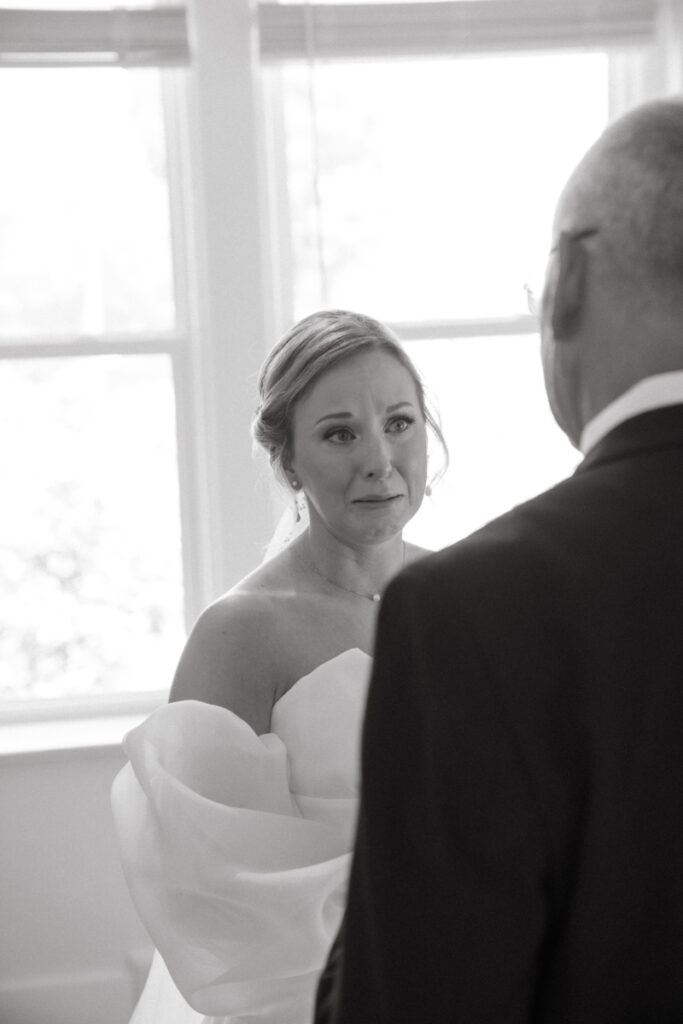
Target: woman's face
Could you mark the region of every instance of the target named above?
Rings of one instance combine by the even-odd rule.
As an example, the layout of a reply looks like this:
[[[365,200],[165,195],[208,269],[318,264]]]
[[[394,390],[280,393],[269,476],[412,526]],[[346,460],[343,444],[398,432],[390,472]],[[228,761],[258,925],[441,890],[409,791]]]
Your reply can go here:
[[[293,413],[291,474],[299,480],[306,495],[312,530],[322,525],[341,542],[352,546],[385,541],[398,534],[419,508],[424,495],[427,469],[426,430],[415,383],[407,370],[389,353],[378,350],[349,357],[323,374],[297,402]]]

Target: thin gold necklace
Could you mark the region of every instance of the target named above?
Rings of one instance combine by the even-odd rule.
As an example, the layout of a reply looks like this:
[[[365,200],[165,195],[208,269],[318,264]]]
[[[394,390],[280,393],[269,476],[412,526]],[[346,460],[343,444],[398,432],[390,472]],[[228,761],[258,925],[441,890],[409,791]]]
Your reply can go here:
[[[316,568],[314,565],[306,560],[292,546],[292,551],[297,561],[301,564],[303,568],[315,574],[332,586],[343,592],[349,593],[363,599],[376,603],[380,601],[381,597],[381,593],[377,592],[369,594],[360,592],[344,586],[336,582]],[[402,560],[401,565],[405,565],[405,542],[403,542],[402,553]]]

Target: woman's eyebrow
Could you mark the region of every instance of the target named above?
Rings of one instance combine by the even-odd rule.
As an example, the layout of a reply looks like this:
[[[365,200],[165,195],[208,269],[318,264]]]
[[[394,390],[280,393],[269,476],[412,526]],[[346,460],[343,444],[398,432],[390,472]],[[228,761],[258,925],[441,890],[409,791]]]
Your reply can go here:
[[[320,418],[315,424],[316,426],[322,422],[332,419],[348,419],[352,418],[352,413],[344,411],[339,412],[335,412],[329,413]]]
[[[326,414],[316,421],[315,426],[325,421],[332,419],[353,419],[353,413],[346,411],[339,411]],[[413,407],[413,403],[407,400],[403,400],[387,406],[385,411],[389,413],[393,412],[403,407]]]

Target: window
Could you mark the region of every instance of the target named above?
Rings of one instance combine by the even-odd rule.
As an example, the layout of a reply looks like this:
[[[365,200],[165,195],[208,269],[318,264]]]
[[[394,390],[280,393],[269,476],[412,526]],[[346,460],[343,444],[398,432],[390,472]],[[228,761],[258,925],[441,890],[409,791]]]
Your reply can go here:
[[[0,507],[0,696],[6,703],[78,701],[120,706],[123,696],[165,689],[187,628],[202,607],[257,564],[275,521],[267,466],[253,460],[248,432],[255,374],[266,350],[293,320],[327,304],[357,308],[392,323],[434,393],[451,447],[452,468],[409,530],[412,540],[441,547],[567,473],[578,457],[553,424],[543,396],[533,322],[524,310],[522,284],[545,241],[548,217],[568,168],[609,118],[630,104],[679,86],[681,29],[671,5],[648,0],[607,0],[595,11],[554,0],[482,0],[478,3],[260,3],[255,23],[248,0],[193,0],[184,7],[38,12],[0,9],[0,125],[5,145],[0,175],[0,451],[3,497]]]
[[[611,117],[644,98],[652,82],[654,9],[650,4],[632,5],[628,12],[612,3],[577,14],[573,6],[483,0],[478,4],[420,5],[376,2],[350,11],[305,7],[296,50],[293,17],[279,9],[281,44],[266,31],[274,57],[268,68],[271,105],[283,136],[283,166],[272,173],[287,180],[279,201],[288,210],[280,260],[290,281],[290,320],[321,306],[360,309],[390,323],[401,337],[434,398],[451,450],[451,468],[406,532],[410,539],[434,549],[452,542],[572,472],[580,457],[553,421],[544,393],[535,322],[528,316],[523,286],[531,269],[544,260],[555,203],[568,174]]]
[[[254,400],[248,386],[273,332],[264,328],[263,240],[258,230],[258,188],[250,42],[239,6],[212,0],[202,3],[193,35],[196,52],[190,58],[185,10],[181,7],[55,11],[0,9],[0,116],[7,157],[0,171],[0,393],[2,500],[0,504],[0,697],[5,718],[143,707],[164,695],[187,628],[203,607],[255,564],[264,549],[273,520],[267,490],[255,472],[247,429]],[[232,79],[226,104],[216,105],[228,74]]]
[[[0,129],[4,142],[0,181],[0,458],[4,496],[0,508],[0,693],[8,699],[41,698],[159,688],[169,675],[183,636],[183,603],[173,369],[176,318],[160,73],[157,69],[71,68],[0,69]]]

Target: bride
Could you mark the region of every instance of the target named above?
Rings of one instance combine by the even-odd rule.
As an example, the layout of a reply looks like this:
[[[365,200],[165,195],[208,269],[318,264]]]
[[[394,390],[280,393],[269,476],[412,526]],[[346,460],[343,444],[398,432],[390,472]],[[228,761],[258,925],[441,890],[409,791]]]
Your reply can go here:
[[[317,981],[341,918],[357,809],[359,740],[378,600],[390,578],[424,551],[402,540],[402,529],[420,507],[427,485],[427,426],[443,445],[442,433],[426,408],[423,386],[414,367],[388,328],[368,317],[340,310],[315,313],[294,326],[268,356],[259,376],[260,403],[253,426],[254,437],[267,451],[274,470],[291,490],[308,524],[279,552],[202,613],[183,651],[171,691],[171,701],[125,738],[129,762],[115,781],[112,798],[122,860],[136,908],[159,950],[132,1020],[136,1024],[191,1024],[200,1023],[306,1024],[311,1019]]]

